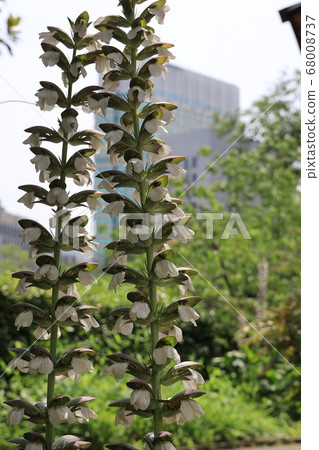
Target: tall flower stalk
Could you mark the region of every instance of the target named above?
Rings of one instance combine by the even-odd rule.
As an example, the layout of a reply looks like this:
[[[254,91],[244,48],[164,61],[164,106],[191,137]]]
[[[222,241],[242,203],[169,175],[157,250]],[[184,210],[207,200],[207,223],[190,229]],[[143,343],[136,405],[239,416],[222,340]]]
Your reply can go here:
[[[48,186],[28,185],[19,186],[26,193],[18,200],[30,209],[37,203],[47,205],[53,212],[48,228],[32,220],[20,220],[22,238],[28,240],[30,247],[29,255],[38,267],[34,270],[18,272],[12,275],[19,280],[16,290],[16,294],[25,294],[34,286],[51,292],[51,303],[47,308],[34,302],[16,304],[13,309],[18,313],[15,322],[16,328],[34,326],[35,343],[28,348],[15,348],[11,350],[16,355],[9,365],[23,373],[40,374],[47,377],[47,395],[45,400],[32,404],[22,399],[6,401],[11,408],[6,422],[10,425],[17,425],[23,420],[36,424],[38,430],[28,432],[21,438],[13,438],[8,441],[18,445],[18,449],[35,450],[45,450],[87,447],[91,444],[73,435],[67,435],[56,439],[55,430],[60,423],[88,420],[97,416],[87,404],[94,397],[80,396],[72,400],[63,394],[63,386],[57,387],[56,382],[66,379],[77,380],[84,371],[92,372],[93,366],[88,357],[95,352],[86,348],[76,348],[66,353],[60,353],[58,343],[60,336],[67,332],[70,325],[83,327],[87,331],[100,326],[91,314],[98,308],[88,305],[82,306],[78,304],[78,296],[75,283],[79,282],[86,286],[96,282],[92,272],[98,265],[91,262],[83,262],[67,269],[62,268],[63,256],[70,251],[77,251],[90,257],[97,248],[94,238],[86,229],[88,217],[82,214],[83,206],[93,211],[99,206],[98,198],[101,193],[91,189],[81,190],[70,195],[68,181],[72,180],[78,186],[91,184],[91,172],[95,168],[91,157],[104,145],[101,139],[103,133],[96,131],[78,131],[77,108],[81,106],[90,110],[88,99],[91,93],[100,89],[96,86],[90,86],[74,93],[74,86],[80,77],[86,75],[85,66],[96,61],[99,51],[99,44],[87,32],[89,17],[85,11],[74,22],[69,20],[72,32],[71,36],[56,27],[48,27],[48,31],[40,34],[43,52],[41,59],[45,66],[58,66],[62,71],[63,89],[53,83],[45,81],[40,82],[41,86],[37,93],[37,105],[43,111],[51,111],[57,107],[62,108],[58,130],[42,126],[35,126],[25,130],[30,134],[24,143],[30,146],[33,157],[31,161],[39,175],[40,182]],[[57,145],[63,147],[57,156],[53,149],[42,148],[42,144]],[[38,340],[46,341],[48,345],[39,347]],[[74,151],[73,146],[83,146],[82,150]],[[66,48],[68,55],[61,50],[61,46]]]
[[[109,191],[101,197],[107,204],[103,212],[113,217],[123,214],[120,223],[124,236],[106,246],[113,253],[104,271],[113,275],[109,288],[114,290],[122,283],[132,284],[136,289],[126,295],[132,306],[117,307],[113,312],[117,320],[113,331],[128,335],[132,333],[135,325],[147,327],[150,337],[143,361],[139,361],[131,355],[120,353],[107,356],[113,363],[107,370],[107,374],[112,375],[118,380],[129,374],[135,378],[126,383],[132,391],[130,397],[113,402],[111,406],[119,408],[116,415],[116,423],[128,426],[132,424],[135,415],[153,419],[153,426],[144,438],[150,449],[174,449],[171,432],[165,430],[164,422],[181,424],[203,414],[202,407],[193,399],[205,394],[196,387],[205,382],[197,369],[203,367],[198,362],[181,362],[175,345],[182,340],[182,331],[177,325],[179,321],[195,323],[199,316],[193,308],[201,299],[196,296],[184,296],[187,290],[194,291],[190,277],[197,271],[186,267],[177,267],[174,263],[174,251],[167,245],[174,239],[186,240],[192,237],[192,232],[186,225],[190,220],[180,208],[180,200],[170,196],[167,186],[169,177],[177,177],[185,172],[179,165],[185,158],[181,156],[169,156],[171,149],[161,140],[154,136],[174,119],[173,112],[176,106],[166,102],[151,102],[153,83],[150,77],[165,76],[167,69],[166,65],[173,56],[170,50],[174,45],[162,42],[149,24],[154,17],[162,24],[168,7],[165,0],[158,0],[138,12],[138,7],[146,0],[120,0],[123,15],[104,17],[94,22],[103,43],[102,50],[110,65],[103,78],[104,96],[109,99],[108,106],[123,112],[119,124],[105,123],[100,125],[108,142],[108,153],[112,165],[120,167],[103,172],[97,176],[104,178],[98,187]],[[163,397],[162,388],[182,380],[186,389],[171,398]],[[136,270],[126,265],[128,255],[144,255],[145,268]],[[173,285],[178,286],[183,297],[168,305],[165,289]],[[125,97],[111,93],[117,91],[123,81],[129,84]],[[119,188],[132,188],[131,197],[118,192]],[[110,444],[109,448],[133,448],[126,444]],[[120,43],[119,48],[109,44],[112,39]],[[92,97],[98,100],[98,96],[94,93]]]

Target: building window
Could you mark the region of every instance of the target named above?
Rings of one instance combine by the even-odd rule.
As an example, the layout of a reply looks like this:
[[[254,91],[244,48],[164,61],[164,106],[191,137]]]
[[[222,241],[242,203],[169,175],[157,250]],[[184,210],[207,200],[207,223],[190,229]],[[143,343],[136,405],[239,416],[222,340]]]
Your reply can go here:
[[[192,160],[192,167],[195,168],[197,167],[197,157],[193,157]]]

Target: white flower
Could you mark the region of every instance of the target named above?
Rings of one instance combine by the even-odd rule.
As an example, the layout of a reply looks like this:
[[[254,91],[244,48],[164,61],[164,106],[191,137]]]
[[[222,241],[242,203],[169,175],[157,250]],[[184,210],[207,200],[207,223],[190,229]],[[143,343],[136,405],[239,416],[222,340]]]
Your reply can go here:
[[[138,234],[137,234],[135,229],[128,226],[125,228],[126,238],[131,244],[134,244],[138,242]]]
[[[157,262],[154,270],[156,274],[159,278],[165,278],[169,276],[171,277],[175,277],[179,275],[179,273],[175,265],[170,261],[166,259],[164,259]]]
[[[88,196],[86,200],[89,208],[91,212],[93,212],[101,207],[101,205],[97,198],[92,197]]]
[[[154,202],[156,202],[160,201],[167,192],[167,189],[163,186],[159,186],[150,190],[148,195],[150,199]]]
[[[59,277],[59,272],[56,266],[51,264],[45,264],[38,268],[34,274],[34,279],[36,280],[40,280],[42,276],[46,276],[50,281],[54,281],[58,279]]]
[[[141,203],[141,199],[139,190],[138,189],[134,189],[133,195],[132,196],[133,200],[137,203]]]
[[[31,163],[35,164],[36,172],[48,169],[48,168],[50,165],[50,159],[48,155],[39,154],[35,156],[35,157],[31,159]]]
[[[28,373],[29,367],[29,362],[25,360],[21,359],[23,358],[19,356],[11,360],[9,364],[8,363],[8,368],[15,369],[17,368],[20,372],[24,373]]]
[[[175,55],[172,54],[167,48],[159,47],[158,50],[158,56],[164,56],[168,57],[168,58],[173,60],[176,59]]]
[[[111,257],[109,261],[110,264],[117,263],[115,264],[125,265],[127,262],[127,255],[122,251],[117,251],[116,248],[113,252]]]
[[[93,37],[95,40],[99,40],[107,44],[109,44],[111,40],[113,35],[112,30],[103,30],[105,31],[101,31],[95,34]]]
[[[85,421],[87,421],[88,422],[90,418],[94,419],[98,417],[96,413],[90,408],[89,407],[84,405],[80,405],[79,407],[80,408],[75,411],[75,415],[78,419],[79,422],[82,423]]]
[[[191,373],[187,378],[187,380],[183,380],[183,383],[186,390],[189,390],[196,389],[198,385],[203,385],[205,382],[204,378],[202,376],[198,371],[191,369],[189,369],[190,373]]]
[[[114,177],[112,176],[102,180],[98,185],[98,189],[106,189],[108,192],[113,193],[117,190],[114,189],[114,185],[115,187],[117,183],[115,182],[114,184],[113,179]]]
[[[59,131],[60,134],[67,133],[68,135],[68,137],[70,137],[75,134],[78,128],[78,122],[76,118],[76,117],[69,115],[67,116],[62,118],[62,120],[60,124],[61,125],[58,131]]]
[[[97,281],[92,273],[84,270],[80,270],[79,273],[79,281],[82,285],[86,286],[97,283]]]
[[[17,330],[20,330],[21,327],[27,327],[31,325],[33,321],[33,314],[31,310],[27,310],[20,313],[19,313],[15,320],[15,323],[14,323],[17,328]]]
[[[57,406],[49,407],[48,412],[50,422],[54,425],[58,425],[63,422],[73,423],[77,421],[74,415],[70,409],[65,405],[59,405]]]
[[[122,64],[123,60],[123,55],[119,52],[113,52],[106,55],[106,56],[109,61],[111,61],[111,68],[112,66],[112,62],[114,62],[119,65]],[[113,67],[114,69],[114,64]]]
[[[39,133],[31,133],[31,134],[24,142],[23,140],[23,144],[30,145],[32,147],[37,147],[41,146],[41,141],[39,139]]]
[[[137,101],[141,103],[151,101],[152,95],[152,91],[150,88],[145,90],[138,86],[133,86],[135,87],[130,88],[128,92],[128,98],[130,101],[134,101],[135,97],[135,94],[137,97]]]
[[[165,334],[161,332],[159,333],[159,337],[160,339],[167,336],[172,336],[176,338],[177,342],[181,342],[183,338],[182,330],[178,327],[174,325],[168,332],[168,333]]]
[[[92,160],[88,157],[82,155],[77,157],[76,157],[74,161],[74,168],[80,171],[84,171],[88,168],[95,168],[95,165]]]
[[[32,209],[34,205],[35,200],[35,196],[33,192],[27,192],[19,199],[18,200],[19,203],[23,203],[24,205],[30,209]]]
[[[108,288],[110,290],[114,290],[116,293],[116,288],[124,281],[125,277],[125,272],[119,272],[113,276]]]
[[[57,204],[60,205],[64,205],[68,202],[69,198],[68,194],[67,193],[64,189],[57,187],[55,187],[48,192],[47,197],[47,202],[51,205]]]
[[[33,333],[37,340],[46,340],[50,339],[51,334],[50,331],[40,326],[38,326],[34,331]],[[61,333],[59,327],[58,330],[58,337],[60,337]]]
[[[82,248],[81,246],[81,250],[84,255],[88,257],[90,257],[95,253],[99,246],[99,244],[95,242],[89,241],[88,240]]]
[[[39,106],[41,110],[45,111],[49,111],[53,110],[56,104],[59,97],[58,93],[56,91],[48,89],[41,89],[35,94],[38,98],[38,103],[37,101],[36,106]]]
[[[87,358],[81,357],[73,357],[71,361],[71,365],[76,373],[80,374],[87,370],[88,372],[92,372],[94,369],[93,365],[92,364]]]
[[[127,172],[132,172],[141,173],[144,169],[144,165],[143,161],[137,158],[133,158],[128,161],[126,169]]]
[[[33,373],[37,371],[42,374],[46,375],[52,372],[54,367],[52,362],[50,358],[46,356],[44,357],[38,357],[36,356],[30,361],[29,366],[29,373]]]
[[[190,229],[187,227],[183,225],[173,225],[172,231],[169,237],[171,239],[181,240],[183,243],[187,243],[188,240],[193,239],[194,232]]]
[[[39,35],[39,39],[43,39],[42,43],[46,43],[50,44],[55,45],[58,43],[58,40],[55,38],[54,37],[55,32],[40,32]]]
[[[149,67],[149,71],[152,77],[157,77],[162,75],[164,79],[167,72],[167,68],[163,65],[157,64],[150,64]]]
[[[105,138],[114,144],[118,142],[122,139],[124,133],[123,131],[119,129],[115,129],[105,134]]]
[[[58,305],[55,311],[55,316],[58,321],[65,321],[70,318],[73,322],[78,322],[78,315],[75,308],[72,306],[68,304],[61,304],[63,305]]]
[[[136,27],[130,30],[127,35],[128,39],[132,40],[133,38],[134,40],[138,32],[140,32],[142,29],[143,28],[139,26],[137,27]]]
[[[24,448],[24,450],[45,450],[45,448],[42,443],[38,442],[28,442]]]
[[[87,27],[84,20],[82,19],[81,19],[78,24],[75,25],[73,31],[74,33],[78,34],[78,36],[82,38],[86,35],[87,29]]]
[[[107,368],[106,373],[106,375],[110,375],[114,376],[115,380],[118,381],[123,378],[127,370],[129,364],[125,362],[123,363],[117,363],[113,364]]]
[[[153,232],[153,228],[146,225],[138,224],[133,227],[127,226],[125,228],[124,223],[120,225],[123,229],[123,236],[133,244],[139,241],[137,240],[139,239],[143,241],[144,241],[148,240],[151,236]]]
[[[82,63],[80,61],[76,61],[76,62],[71,64],[70,70],[71,74],[75,77],[77,77],[81,74],[84,78],[87,76],[87,72],[84,67]]]
[[[107,72],[110,68],[110,65],[108,59],[104,56],[98,55],[96,58],[95,64],[95,68],[98,73],[103,73]]]
[[[85,330],[86,331],[90,331],[91,327],[96,328],[98,328],[100,325],[92,315],[88,314],[86,315],[88,316],[79,319],[79,321]]]
[[[122,408],[117,411],[115,419],[115,425],[121,424],[127,427],[131,426],[134,420],[134,415],[132,415],[130,411],[125,410],[125,408]]]
[[[91,135],[91,146],[96,152],[96,154],[98,154],[100,150],[100,149],[105,147],[105,143],[102,140],[97,137],[93,135]]]
[[[138,318],[142,319],[146,319],[151,311],[148,304],[144,302],[142,302],[136,301],[138,302],[134,302],[130,310],[129,315],[132,321],[136,321]]]
[[[11,426],[12,425],[17,425],[21,423],[22,418],[24,414],[24,409],[22,408],[15,408],[17,409],[12,409],[9,413],[7,418],[6,423]]]
[[[167,5],[164,6],[159,8],[149,8],[149,12],[154,15],[156,16],[156,21],[157,19],[158,24],[163,24],[164,22],[165,13],[169,11],[170,9],[171,8]]]
[[[110,71],[103,77],[103,81],[102,85],[105,90],[107,91],[116,92],[120,85],[120,81],[114,81],[110,79],[110,74],[112,74],[112,71]]]
[[[194,288],[190,277],[186,274],[184,275],[188,278],[186,280],[182,281],[180,285],[179,284],[179,289],[182,295],[184,295],[185,294],[187,290],[194,291]]]
[[[158,153],[149,153],[148,157],[150,162],[156,162],[162,159],[170,154],[172,150],[171,147],[163,143],[162,142],[161,146],[157,152]]]
[[[60,56],[58,52],[50,51],[46,51],[45,53],[40,56],[40,59],[41,57],[43,63],[46,67],[50,66],[51,67],[57,64],[59,61]]]
[[[147,46],[158,43],[162,40],[150,30],[143,30],[144,39],[142,42],[142,46],[146,47]]]
[[[161,441],[163,442],[159,442],[155,443],[154,448],[154,450],[176,450],[176,449],[172,443],[168,441]]]
[[[23,279],[20,279],[15,289],[14,293],[17,294],[21,294],[25,295],[28,294],[29,289],[28,288],[28,284],[26,282],[26,278],[21,278]]]
[[[125,205],[124,201],[116,201],[111,203],[110,203],[103,209],[103,213],[109,214],[111,217],[115,217],[122,213],[123,213]]]
[[[192,322],[194,326],[197,326],[196,322],[195,322],[200,316],[192,307],[183,305],[179,305],[178,308],[178,313],[180,317],[181,320],[185,322]]]
[[[139,410],[146,410],[150,404],[151,398],[150,392],[148,390],[144,389],[135,389],[137,390],[133,390],[133,391],[130,398],[130,402],[134,409]]]
[[[164,347],[159,347],[154,350],[153,353],[153,358],[155,362],[157,365],[161,365],[166,364],[168,358],[169,359],[174,359],[175,363],[179,363],[180,361],[180,357],[177,351],[174,347],[170,346],[162,346]]]
[[[115,152],[111,152],[110,155],[110,161],[111,165],[116,166],[125,166],[126,164],[126,160],[125,162],[124,156],[120,156],[116,153]]]
[[[67,74],[64,72],[62,72],[61,77],[62,81],[64,85],[64,87],[66,87],[67,88],[69,84],[69,80]]]
[[[104,97],[99,100],[94,100],[91,96],[87,96],[87,106],[83,107],[83,111],[89,113],[93,111],[96,115],[101,110],[103,115],[106,116],[109,99],[109,97]]]
[[[180,409],[180,413],[177,414],[176,417],[177,424],[182,424],[185,422],[193,420],[194,417],[198,417],[198,418],[205,414],[202,408],[196,401],[189,399],[187,400],[182,400],[181,403]]]
[[[186,173],[186,170],[182,168],[176,164],[170,163],[166,163],[166,165],[167,169],[172,176],[173,177],[177,177],[181,175],[182,174]]]
[[[147,131],[152,134],[155,134],[158,130],[159,127],[161,127],[167,123],[163,120],[154,118],[146,121],[144,126]]]
[[[120,333],[127,336],[131,334],[133,330],[133,323],[129,321],[129,320],[122,317],[119,317],[117,320],[115,325],[112,331],[114,333]]]

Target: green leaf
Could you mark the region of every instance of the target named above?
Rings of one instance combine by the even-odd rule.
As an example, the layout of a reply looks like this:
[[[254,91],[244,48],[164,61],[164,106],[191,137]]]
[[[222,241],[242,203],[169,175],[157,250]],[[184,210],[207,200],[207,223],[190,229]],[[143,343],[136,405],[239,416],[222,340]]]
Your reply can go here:
[[[67,270],[62,274],[63,278],[72,278],[70,279],[76,278],[81,270],[88,271],[86,272],[91,272],[95,270],[98,266],[98,263],[94,263],[90,262],[91,263],[81,263],[76,265],[72,267]]]
[[[73,106],[81,106],[88,96],[92,95],[94,92],[102,90],[102,88],[101,86],[93,85],[92,86],[88,86],[80,90],[80,91],[73,95],[71,102]]]
[[[144,60],[149,58],[153,56],[158,54],[158,50],[159,48],[168,49],[174,47],[174,45],[169,43],[158,43],[156,44],[150,45],[146,47],[137,54],[137,60]]]
[[[42,414],[36,406],[30,403],[23,400],[17,399],[15,400],[9,400],[4,402],[4,403],[13,408],[25,409],[24,410],[25,414],[30,417],[36,417],[43,418],[45,421],[45,415]]]
[[[67,48],[72,49],[74,48],[74,43],[70,36],[65,32],[61,29],[56,27],[48,26],[48,30],[53,33],[53,37],[59,41],[60,42],[64,44]]]
[[[59,143],[62,142],[63,138],[59,133],[54,130],[47,127],[41,126],[35,126],[25,129],[25,132],[35,134],[39,134],[39,140],[42,141],[47,141],[55,143]]]
[[[123,195],[115,193],[108,193],[110,194],[105,194],[101,195],[101,198],[107,203],[111,203],[117,201],[123,201],[124,203],[124,213],[142,213],[142,210],[140,206],[133,201],[127,197]]]

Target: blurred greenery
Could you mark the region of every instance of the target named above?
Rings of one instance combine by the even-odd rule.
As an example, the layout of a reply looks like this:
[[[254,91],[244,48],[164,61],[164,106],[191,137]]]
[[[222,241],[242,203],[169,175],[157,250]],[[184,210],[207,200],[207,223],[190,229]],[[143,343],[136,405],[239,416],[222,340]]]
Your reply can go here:
[[[225,178],[209,187],[201,186],[192,188],[190,197],[201,199],[196,211],[224,212],[224,220],[214,221],[214,239],[206,239],[205,221],[194,220],[192,228],[195,232],[195,238],[185,244],[175,245],[179,265],[192,265],[200,272],[194,279],[195,292],[204,299],[199,306],[201,317],[197,327],[183,323],[184,341],[176,347],[184,360],[193,359],[205,363],[206,395],[199,400],[206,414],[199,421],[195,420],[179,427],[170,425],[169,429],[175,433],[175,445],[192,449],[196,445],[226,441],[235,445],[241,442],[264,443],[271,441],[283,441],[299,437],[300,399],[300,273],[300,208],[299,185],[300,118],[298,100],[300,86],[284,79],[272,93],[254,104],[252,110],[244,116],[215,118],[214,129],[236,143],[219,162]],[[100,309],[96,316],[102,326],[89,333],[74,327],[64,331],[59,343],[59,353],[77,345],[92,347],[96,351],[94,374],[84,374],[78,384],[67,380],[57,383],[57,395],[91,395],[97,397],[92,406],[100,417],[87,424],[58,426],[58,433],[71,432],[94,442],[92,449],[101,449],[104,443],[123,440],[142,449],[142,441],[135,441],[148,430],[148,421],[137,418],[129,430],[114,425],[115,411],[107,407],[110,402],[128,394],[123,382],[119,383],[104,375],[107,362],[106,354],[121,351],[141,359],[149,345],[147,331],[140,328],[131,336],[112,335],[114,320],[109,314],[111,309],[125,303],[126,286],[121,286],[116,294],[108,290],[109,279],[103,275],[91,289],[82,288],[81,303],[97,305]],[[22,296],[13,294],[16,282],[11,279],[8,271],[0,274],[0,295],[2,312],[0,320],[1,365],[4,372],[10,359],[8,347],[30,345],[33,341],[31,329],[21,329],[18,334],[13,326],[14,318],[8,307],[15,302],[27,300]],[[22,396],[25,400],[34,401],[45,398],[45,377],[25,375],[9,370],[0,378],[1,401]],[[243,239],[240,233],[227,239],[220,239],[231,212],[239,213],[252,239]],[[18,427],[6,427],[5,420],[8,408],[2,407],[0,414],[0,448],[5,449],[4,440],[29,429],[26,423]],[[32,288],[32,302],[43,307],[48,301],[47,293]],[[26,259],[18,252],[12,250],[6,254],[7,267],[11,267],[9,255],[14,256],[14,265],[26,265]],[[166,302],[177,299],[177,290],[173,288],[166,292]],[[220,191],[227,194],[227,204],[223,205],[218,199]],[[178,195],[183,193],[183,182],[174,185]],[[164,390],[170,396],[177,391],[175,387]],[[185,208],[191,213],[196,213],[189,203]],[[206,148],[200,153],[207,157],[210,150]]]
[[[5,15],[5,19],[1,21],[1,28],[4,27],[5,31],[0,30],[0,46],[5,46],[11,55],[12,53],[12,48],[11,44],[17,41],[19,32],[16,27],[20,24],[21,18],[14,16],[10,13],[6,12]],[[5,0],[0,0],[0,8],[5,3]],[[1,8],[0,11],[1,19],[3,15]]]

